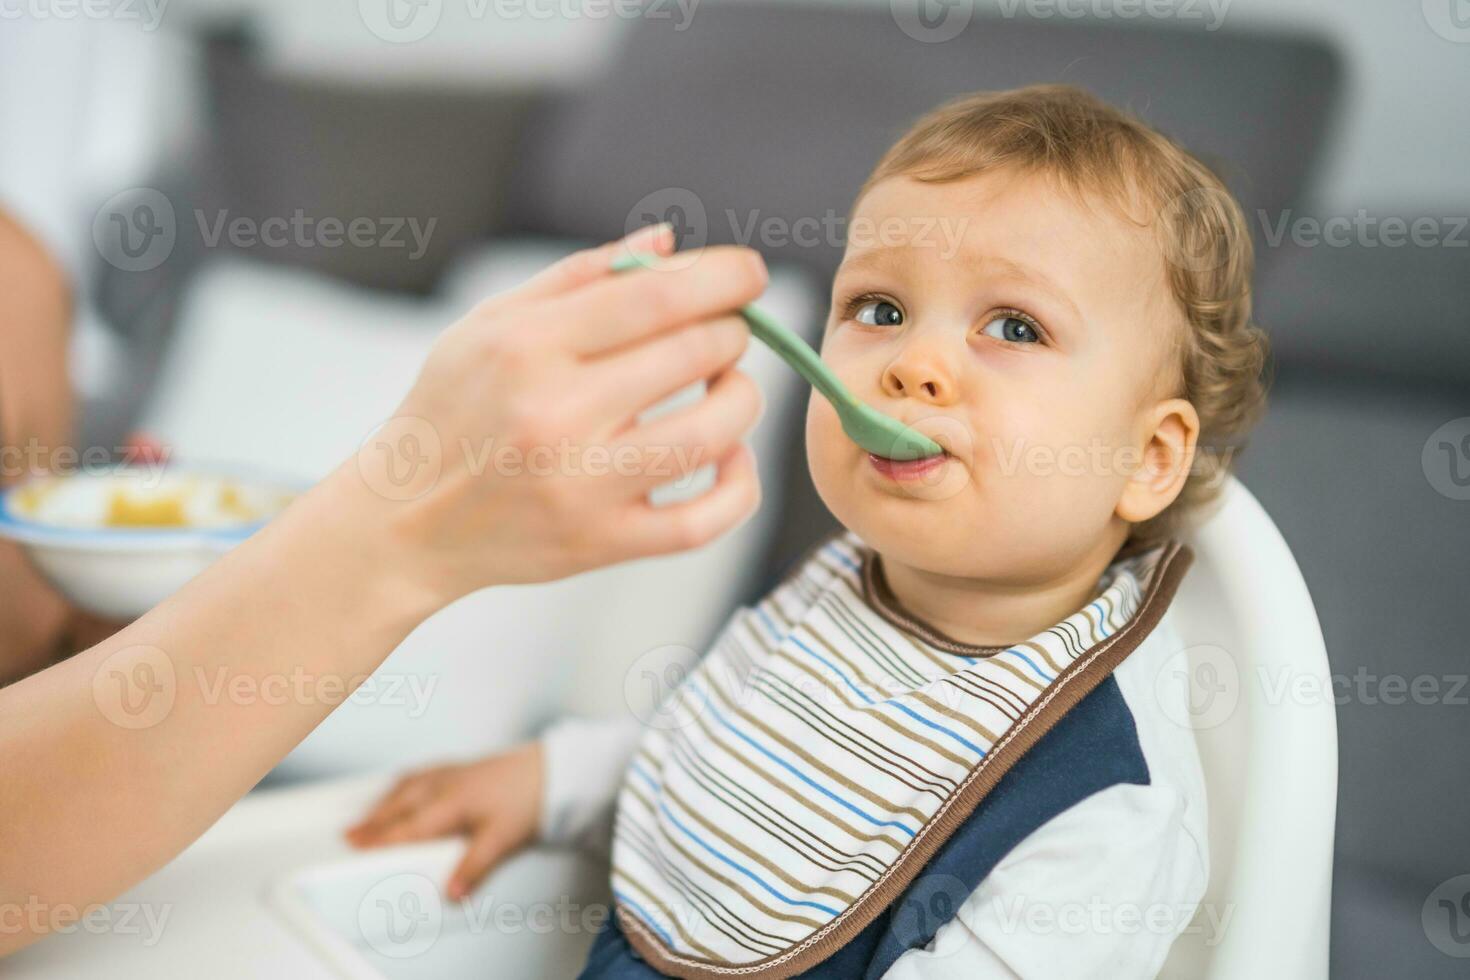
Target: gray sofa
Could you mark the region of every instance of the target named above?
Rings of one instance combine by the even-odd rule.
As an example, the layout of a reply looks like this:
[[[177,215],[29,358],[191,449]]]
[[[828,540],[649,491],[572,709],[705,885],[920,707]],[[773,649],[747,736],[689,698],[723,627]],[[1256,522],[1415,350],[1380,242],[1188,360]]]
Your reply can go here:
[[[430,255],[411,266],[378,252],[278,256],[343,278],[408,290],[428,289],[456,248],[477,238],[513,233],[603,240],[621,234],[630,214],[673,187],[692,192],[704,209],[703,225],[678,214],[685,237],[730,242],[752,215],[786,219],[845,214],[857,187],[882,149],[920,112],[957,93],[1043,81],[1075,82],[1141,114],[1215,163],[1252,214],[1276,215],[1309,201],[1314,161],[1334,118],[1342,70],[1331,48],[1309,37],[1080,24],[978,21],[952,42],[923,45],[900,32],[886,12],[746,3],[706,5],[687,32],[653,20],[630,25],[607,79],[578,93],[393,93],[275,79],[254,68],[246,34],[216,40],[210,58],[214,131],[200,158],[168,178],[183,193],[267,215],[307,202],[323,213],[416,214],[444,219]],[[1242,460],[1242,477],[1273,515],[1296,552],[1318,606],[1335,674],[1463,675],[1464,644],[1452,619],[1470,576],[1470,504],[1435,493],[1420,465],[1422,444],[1442,421],[1470,413],[1470,333],[1466,329],[1468,250],[1273,247],[1261,239],[1259,309],[1277,350],[1273,408]],[[1391,706],[1356,697],[1340,706],[1341,757],[1333,976],[1450,977],[1463,972],[1425,940],[1419,909],[1436,883],[1470,868],[1470,841],[1462,834],[1467,798],[1453,764],[1470,745],[1466,708],[1447,704]],[[98,295],[133,341],[141,391],[157,345],[165,343],[172,302],[198,258],[185,250],[151,276],[104,276]],[[767,493],[784,510],[781,540],[766,562],[765,583],[831,525],[806,479],[799,433],[791,433],[792,484]],[[761,250],[827,278],[840,256],[838,245],[764,244]]]

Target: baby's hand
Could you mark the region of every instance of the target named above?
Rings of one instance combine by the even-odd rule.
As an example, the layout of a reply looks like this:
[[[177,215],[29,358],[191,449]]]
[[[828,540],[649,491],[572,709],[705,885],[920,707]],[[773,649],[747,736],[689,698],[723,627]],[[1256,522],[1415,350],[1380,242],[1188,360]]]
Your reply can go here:
[[[358,824],[345,831],[349,844],[364,848],[462,833],[469,837],[466,853],[447,884],[447,896],[454,901],[468,895],[492,867],[533,840],[538,827],[543,775],[542,749],[536,741],[473,763],[432,768],[404,777]]]

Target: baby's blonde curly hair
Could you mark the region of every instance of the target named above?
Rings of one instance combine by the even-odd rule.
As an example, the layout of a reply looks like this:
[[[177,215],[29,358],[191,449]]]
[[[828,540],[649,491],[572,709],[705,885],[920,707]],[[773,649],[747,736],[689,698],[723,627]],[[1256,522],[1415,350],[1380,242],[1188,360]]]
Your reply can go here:
[[[885,153],[859,193],[859,199],[878,181],[899,175],[925,181],[945,182],[1007,167],[1052,174],[1077,191],[1101,195],[1133,219],[1153,226],[1166,264],[1167,282],[1188,329],[1177,331],[1178,373],[1172,394],[1193,403],[1202,427],[1195,462],[1180,496],[1157,517],[1133,527],[1130,540],[1149,544],[1174,534],[1182,518],[1214,499],[1265,402],[1266,335],[1251,321],[1252,242],[1242,209],[1209,166],[1140,120],[1073,86],[1039,85],[1009,91],[976,93],[953,100],[926,114]]]

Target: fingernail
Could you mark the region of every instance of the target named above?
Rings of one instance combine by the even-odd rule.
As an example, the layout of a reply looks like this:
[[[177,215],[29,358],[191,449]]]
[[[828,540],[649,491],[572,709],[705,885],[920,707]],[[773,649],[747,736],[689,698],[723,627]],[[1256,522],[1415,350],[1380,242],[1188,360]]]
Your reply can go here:
[[[752,261],[756,268],[758,279],[762,286],[762,291],[769,283],[769,270],[762,256],[757,252],[752,252]]]
[[[656,240],[672,230],[672,225],[668,220],[652,225],[647,225],[634,230],[625,237],[625,241],[629,239],[645,239]]]

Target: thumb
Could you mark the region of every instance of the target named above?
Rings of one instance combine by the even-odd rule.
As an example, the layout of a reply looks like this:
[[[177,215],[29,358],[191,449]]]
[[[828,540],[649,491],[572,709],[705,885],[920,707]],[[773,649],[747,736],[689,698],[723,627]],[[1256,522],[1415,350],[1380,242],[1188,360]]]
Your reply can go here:
[[[489,871],[521,846],[504,831],[503,825],[492,823],[477,828],[471,837],[463,857],[450,877],[447,888],[447,895],[452,900],[460,900],[470,895]]]

